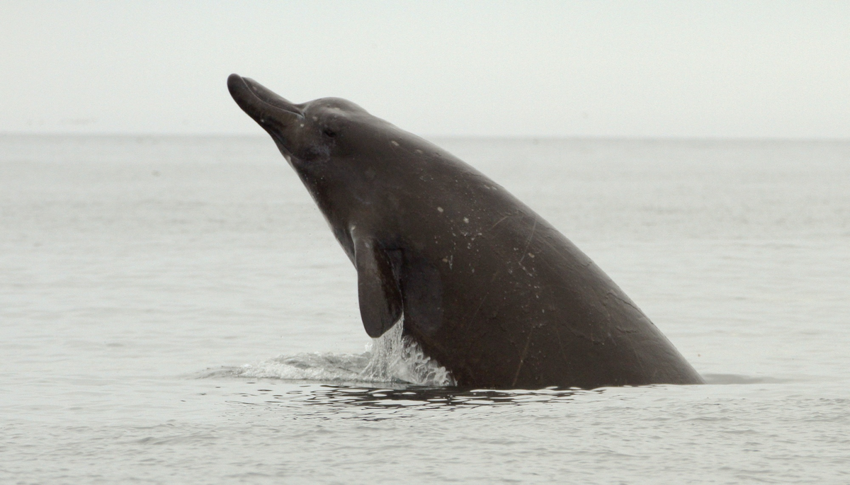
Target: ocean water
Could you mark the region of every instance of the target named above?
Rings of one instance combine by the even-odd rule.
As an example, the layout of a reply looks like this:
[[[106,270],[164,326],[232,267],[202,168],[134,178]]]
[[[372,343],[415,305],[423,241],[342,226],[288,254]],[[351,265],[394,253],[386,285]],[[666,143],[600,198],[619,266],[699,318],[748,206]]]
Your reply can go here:
[[[355,273],[299,180],[267,138],[0,136],[0,483],[421,483],[444,482],[483,483],[850,483],[850,142],[470,139],[434,140],[506,187],[574,241],[627,292],[707,380],[708,385],[568,390],[463,390],[452,387],[444,369],[392,335],[372,343],[358,319]]]

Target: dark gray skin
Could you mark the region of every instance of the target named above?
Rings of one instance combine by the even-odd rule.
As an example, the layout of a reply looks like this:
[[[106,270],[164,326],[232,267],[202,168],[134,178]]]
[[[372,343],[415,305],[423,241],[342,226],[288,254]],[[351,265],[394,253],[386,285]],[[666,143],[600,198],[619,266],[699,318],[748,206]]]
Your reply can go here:
[[[424,352],[451,372],[458,385],[491,388],[540,388],[550,386],[588,388],[629,385],[702,383],[701,377],[647,317],[602,270],[556,229],[499,185],[441,148],[370,114],[351,102],[336,98],[324,98],[301,104],[291,103],[252,80],[232,74],[227,85],[236,103],[269,133],[321,209],[340,244],[357,270],[360,312],[368,336],[378,338],[403,316],[404,334],[418,342]]]

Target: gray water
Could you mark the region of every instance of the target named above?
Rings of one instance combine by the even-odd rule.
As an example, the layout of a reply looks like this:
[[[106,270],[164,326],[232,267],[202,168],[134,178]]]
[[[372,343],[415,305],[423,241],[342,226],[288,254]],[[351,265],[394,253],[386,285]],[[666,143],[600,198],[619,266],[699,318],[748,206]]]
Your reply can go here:
[[[443,384],[439,366],[386,340],[372,344],[358,318],[355,273],[296,176],[266,138],[38,137],[2,136],[0,148],[0,483],[393,483],[397,482],[738,483],[849,483],[850,472],[850,143],[764,141],[434,140],[508,188],[582,248],[631,296],[707,380],[708,385],[529,391],[460,390]]]

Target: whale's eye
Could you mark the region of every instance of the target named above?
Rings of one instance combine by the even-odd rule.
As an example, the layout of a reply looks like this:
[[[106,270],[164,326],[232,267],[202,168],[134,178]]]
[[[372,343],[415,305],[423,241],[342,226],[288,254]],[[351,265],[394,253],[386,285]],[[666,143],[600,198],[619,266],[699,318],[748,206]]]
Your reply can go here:
[[[327,136],[332,138],[336,136],[336,132],[330,129],[327,128],[323,130],[323,134]]]

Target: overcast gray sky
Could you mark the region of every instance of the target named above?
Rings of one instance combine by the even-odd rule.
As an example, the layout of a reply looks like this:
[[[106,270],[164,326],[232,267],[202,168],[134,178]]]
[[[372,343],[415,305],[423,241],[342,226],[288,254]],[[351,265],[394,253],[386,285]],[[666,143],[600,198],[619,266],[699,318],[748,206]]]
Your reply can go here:
[[[150,1],[138,2],[26,1],[0,3],[0,94],[0,132],[181,133],[261,134],[258,127],[231,101],[224,83],[231,71],[253,78],[296,103],[327,96],[344,97],[403,128],[423,135],[850,138],[850,1],[618,1],[414,2],[396,1],[200,2]]]

